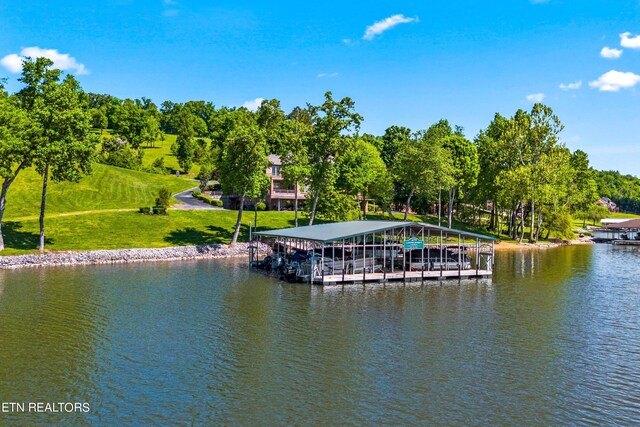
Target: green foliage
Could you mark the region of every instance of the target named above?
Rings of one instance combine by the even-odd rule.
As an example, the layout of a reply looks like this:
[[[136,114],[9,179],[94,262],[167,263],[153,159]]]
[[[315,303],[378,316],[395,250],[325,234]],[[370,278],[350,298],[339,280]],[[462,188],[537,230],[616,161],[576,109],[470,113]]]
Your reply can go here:
[[[222,157],[220,161],[220,181],[224,189],[240,195],[245,195],[250,198],[261,196],[264,192],[269,182],[265,172],[268,165],[266,140],[262,131],[254,125],[240,126],[231,131],[225,142]]]
[[[208,183],[213,177],[214,172],[213,167],[207,164],[206,164],[201,167],[201,168],[197,178],[200,182],[199,186],[201,191],[203,191],[207,189]]]
[[[139,213],[147,215],[150,215],[152,212],[152,208],[150,207],[143,207],[139,208]]]
[[[212,199],[210,203],[211,203],[211,205],[218,207],[222,207],[223,205],[223,204],[222,200],[218,199]]]
[[[188,173],[193,163],[196,145],[193,138],[196,134],[194,128],[194,118],[187,109],[183,108],[178,112],[176,119],[177,134],[176,145],[177,145],[175,154],[178,160],[178,164],[185,173]]]
[[[594,171],[594,179],[596,183],[599,196],[603,197],[607,197],[614,201],[622,211],[640,214],[640,179],[631,175],[623,175],[616,171]]]
[[[257,202],[255,206],[255,209],[258,211],[265,211],[266,209],[266,204],[263,202]]]
[[[158,195],[155,202],[155,207],[166,208],[170,206],[171,198],[171,193],[169,189],[165,187],[164,187],[159,190]]]
[[[588,218],[592,220],[594,225],[600,224],[600,221],[609,215],[609,211],[607,207],[601,205],[597,205],[594,203],[588,211]]]
[[[113,137],[102,142],[102,149],[98,158],[100,162],[108,165],[137,170],[141,169],[143,151],[138,152],[132,148],[126,141],[118,137]]]
[[[381,157],[387,167],[392,167],[395,161],[395,158],[398,152],[404,144],[408,143],[411,137],[411,131],[409,128],[396,126],[395,125],[386,129],[384,134],[382,137],[382,142]]]
[[[335,183],[338,177],[338,172],[335,164],[337,158],[344,152],[350,149],[354,139],[346,137],[348,132],[358,130],[362,119],[360,115],[354,111],[355,104],[348,96],[339,101],[334,101],[331,92],[325,92],[325,102],[319,106],[307,106],[312,120],[313,129],[306,141],[308,159],[311,166],[309,180],[312,202],[308,204],[310,211],[310,223],[313,224],[321,193],[325,198],[327,193],[335,192]]]
[[[113,112],[111,116],[113,131],[127,141],[133,149],[138,149],[144,144],[149,144],[155,142],[159,137],[159,127],[158,122],[154,114],[144,108],[143,103],[137,103],[130,99],[126,99],[122,104],[113,107]]]
[[[202,195],[202,191],[200,190],[195,190],[192,192],[192,196],[197,198],[198,196]]]
[[[100,129],[106,129],[109,123],[108,121],[108,117],[106,112],[106,108],[94,108],[89,110],[91,118],[91,124],[93,128]]]
[[[157,206],[152,209],[154,215],[167,215],[167,208],[165,207],[159,207]]]

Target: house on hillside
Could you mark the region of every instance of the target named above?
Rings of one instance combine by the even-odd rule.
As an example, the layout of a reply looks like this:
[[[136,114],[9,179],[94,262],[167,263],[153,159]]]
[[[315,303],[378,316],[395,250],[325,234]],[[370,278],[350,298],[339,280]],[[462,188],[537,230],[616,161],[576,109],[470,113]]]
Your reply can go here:
[[[267,170],[267,174],[270,179],[270,187],[266,197],[267,210],[293,210],[297,191],[298,194],[298,208],[300,208],[306,197],[306,191],[302,185],[286,185],[283,176],[281,172],[282,168],[282,162],[279,156],[273,154],[269,156],[269,166]]]
[[[282,162],[279,156],[272,154],[268,156],[269,161],[269,165],[265,172],[269,178],[269,187],[265,196],[265,200],[268,210],[293,210],[296,196],[296,191],[298,196],[298,208],[302,207],[306,197],[306,191],[302,185],[286,185],[282,172]],[[221,197],[225,209],[238,209],[240,196],[233,194],[226,194]],[[251,208],[259,200],[245,200],[245,208]]]
[[[619,240],[640,240],[640,219],[633,219],[622,222],[612,223],[603,227],[597,228],[592,230],[594,240],[596,241],[605,242]]]
[[[607,197],[602,197],[595,203],[600,206],[604,206],[608,208],[610,212],[618,212],[619,210],[617,204]]]

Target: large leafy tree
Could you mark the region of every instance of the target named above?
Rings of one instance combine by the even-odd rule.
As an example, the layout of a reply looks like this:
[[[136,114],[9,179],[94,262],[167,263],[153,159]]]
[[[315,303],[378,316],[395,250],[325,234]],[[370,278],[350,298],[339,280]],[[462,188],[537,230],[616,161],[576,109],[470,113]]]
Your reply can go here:
[[[193,164],[196,146],[194,139],[196,132],[194,128],[195,120],[194,116],[185,108],[183,106],[176,115],[175,123],[177,135],[176,142],[177,148],[176,155],[180,168],[186,173],[188,173]]]
[[[31,119],[37,126],[32,153],[37,172],[43,177],[40,217],[40,252],[44,251],[45,238],[44,225],[47,191],[49,178],[55,182],[66,181],[78,182],[82,175],[90,173],[98,137],[92,134],[90,116],[83,101],[82,90],[73,76],[67,75],[60,83],[60,71],[49,69],[54,64],[49,59],[39,58],[34,61],[26,59],[23,65],[21,81],[26,85],[18,94]]]
[[[226,137],[219,163],[220,181],[225,191],[234,193],[240,196],[238,215],[231,243],[232,246],[236,244],[241,225],[245,199],[261,196],[267,188],[269,181],[265,172],[268,165],[267,148],[266,139],[263,132],[254,124],[236,126]]]
[[[396,180],[404,183],[408,192],[405,204],[405,221],[411,206],[411,201],[414,196],[431,194],[441,189],[449,188],[452,182],[453,165],[450,153],[441,146],[436,138],[426,132],[419,132],[409,140],[403,143],[396,155],[392,170]]]
[[[279,153],[282,163],[282,173],[285,184],[293,186],[295,190],[294,203],[294,225],[298,227],[299,193],[299,188],[307,183],[311,171],[307,148],[306,139],[312,131],[312,127],[310,123],[306,122],[303,118],[302,110],[298,109],[293,111],[297,114],[290,115],[288,119],[280,122],[275,131],[275,139],[279,141]]]
[[[471,189],[476,185],[479,172],[478,152],[477,147],[463,136],[458,134],[454,134],[443,138],[442,143],[444,148],[449,151],[452,159],[452,185],[448,190],[448,207],[447,211],[448,227],[452,227],[454,203],[465,191]]]
[[[339,101],[334,100],[331,92],[325,92],[325,102],[319,106],[308,105],[308,109],[313,125],[313,131],[307,140],[307,151],[309,162],[312,167],[309,179],[311,192],[308,196],[311,200],[309,225],[312,225],[315,219],[320,197],[323,192],[331,192],[334,188],[338,173],[335,163],[337,156],[349,149],[352,139],[348,137],[347,133],[358,130],[362,119],[360,115],[354,111],[355,104],[348,96]]]
[[[0,251],[4,250],[4,240],[2,232],[2,220],[6,206],[7,194],[10,186],[21,171],[30,165],[32,161],[32,141],[34,129],[25,111],[21,108],[16,99],[9,96],[0,85],[0,177],[2,184],[0,192]]]
[[[114,132],[125,140],[135,149],[139,151],[143,144],[150,144],[159,138],[160,134],[158,121],[155,112],[151,106],[142,101],[127,99],[120,105],[115,107],[111,118]]]
[[[354,145],[347,151],[338,158],[339,177],[337,181],[337,186],[351,196],[360,198],[362,213],[362,218],[366,220],[366,213],[367,201],[371,199],[385,203],[389,202],[388,196],[392,189],[392,183],[391,178],[377,148],[370,143],[358,138]]]

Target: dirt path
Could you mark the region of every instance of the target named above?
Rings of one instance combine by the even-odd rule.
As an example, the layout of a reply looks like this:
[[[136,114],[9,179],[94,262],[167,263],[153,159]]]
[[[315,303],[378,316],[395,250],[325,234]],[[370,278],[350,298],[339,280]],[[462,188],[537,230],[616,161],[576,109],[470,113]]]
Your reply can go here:
[[[45,219],[60,217],[74,216],[92,214],[96,213],[115,212],[120,212],[137,211],[137,209],[129,208],[123,208],[121,209],[103,209],[95,210],[77,211],[61,213],[53,214],[46,214]],[[33,215],[31,216],[17,217],[7,218],[6,221],[21,221],[38,220],[40,215]]]

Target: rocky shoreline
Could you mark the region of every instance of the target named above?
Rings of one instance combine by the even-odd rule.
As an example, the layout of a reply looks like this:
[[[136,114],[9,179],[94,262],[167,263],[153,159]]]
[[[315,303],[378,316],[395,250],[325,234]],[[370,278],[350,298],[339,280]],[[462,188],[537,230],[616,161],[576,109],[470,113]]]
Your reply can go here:
[[[222,244],[214,244],[158,248],[136,249],[96,250],[78,252],[72,251],[10,256],[0,256],[0,270],[30,267],[88,265],[109,264],[139,262],[167,261],[209,259],[249,256],[249,243],[238,243],[233,247]],[[268,254],[269,250],[267,245],[260,244],[260,253]]]

